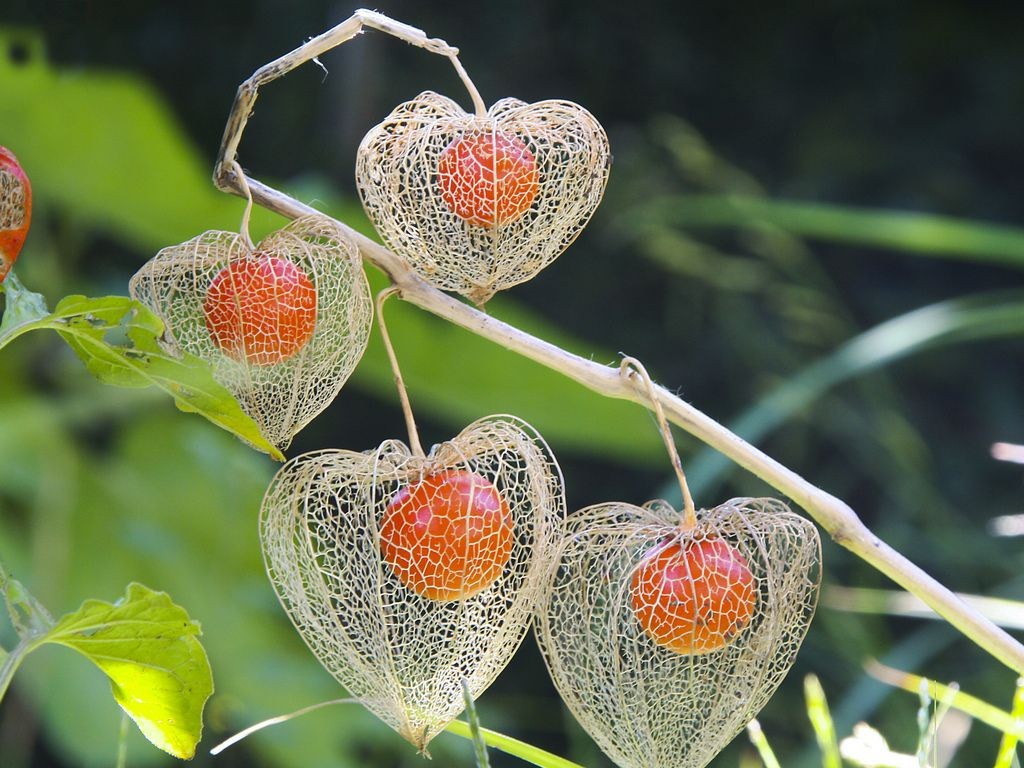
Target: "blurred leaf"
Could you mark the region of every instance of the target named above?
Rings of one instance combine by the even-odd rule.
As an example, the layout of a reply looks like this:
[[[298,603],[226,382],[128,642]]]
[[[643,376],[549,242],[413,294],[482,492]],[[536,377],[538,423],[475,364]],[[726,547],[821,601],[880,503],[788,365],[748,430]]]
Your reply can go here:
[[[735,433],[752,443],[756,443],[840,383],[890,364],[910,355],[950,344],[990,338],[1024,335],[1024,291],[983,294],[941,302],[918,309],[887,321],[849,340],[830,354],[811,364],[783,383],[727,425]],[[705,447],[687,466],[687,475],[695,494],[708,489],[732,464],[720,454]],[[665,491],[671,493],[670,483]]]
[[[0,319],[0,346],[4,345],[8,336],[13,337],[19,328],[42,318],[50,313],[44,297],[40,294],[29,291],[23,287],[12,268],[0,286],[0,293],[6,296],[3,315]]]
[[[1019,739],[1024,738],[1024,721],[1015,718],[1012,714],[982,700],[951,687],[922,677],[885,666],[876,661],[871,660],[865,665],[868,674],[885,683],[917,695],[924,684],[930,698],[944,705],[950,706],[995,729],[1014,736]]]
[[[743,195],[684,195],[659,198],[648,203],[645,219],[668,222],[681,227],[743,227],[768,224],[795,235],[959,260],[990,262],[1018,268],[1024,267],[1024,229],[936,215],[900,212],[878,209],[863,209],[816,203],[775,200]],[[641,220],[633,226],[645,226]]]
[[[75,612],[62,617],[43,638],[44,642],[59,644],[77,651],[94,663],[109,677],[115,699],[134,721],[145,736],[157,747],[179,758],[190,759],[201,736],[203,707],[213,690],[212,674],[206,654],[198,640],[199,627],[182,608],[172,603],[167,594],[153,591],[139,584],[130,584],[123,599],[114,604],[89,599]]]
[[[823,590],[822,604],[831,609],[862,613],[874,613],[930,619],[939,619],[938,615],[919,598],[904,591],[864,588],[855,588],[830,585]],[[1009,629],[1024,629],[1024,603],[1019,601],[981,595],[957,593],[958,598],[999,626]]]
[[[558,452],[565,449],[598,454],[624,463],[637,464],[665,461],[664,450],[645,410],[631,403],[610,399],[588,390],[559,373],[505,349],[491,341],[399,301],[386,305],[388,322],[414,411],[423,408],[457,428],[490,413],[511,413],[531,423]],[[488,311],[495,317],[564,349],[589,357],[585,344],[548,325],[500,295],[488,303]],[[394,399],[394,379],[378,334],[372,334],[366,353],[352,380],[379,396]],[[372,291],[384,288],[384,278],[374,270],[370,275]],[[610,354],[597,360],[613,364],[615,356]],[[443,434],[433,443],[451,437]]]
[[[162,321],[145,306],[129,298],[116,296],[97,298],[69,296],[61,300],[53,313],[29,322],[23,322],[0,334],[0,348],[22,334],[32,330],[49,329],[57,331],[75,352],[94,376],[105,383],[123,387],[156,386],[169,394],[181,410],[199,414],[276,459],[283,460],[283,455],[261,435],[255,422],[243,411],[231,393],[214,380],[208,364],[193,355],[183,354],[180,358],[169,355],[159,345],[158,338],[163,331]]]
[[[479,728],[479,734],[487,745],[517,757],[524,761],[541,768],[583,768],[577,764],[534,746],[485,728]],[[455,720],[446,727],[447,731],[473,741],[473,730],[469,723]]]

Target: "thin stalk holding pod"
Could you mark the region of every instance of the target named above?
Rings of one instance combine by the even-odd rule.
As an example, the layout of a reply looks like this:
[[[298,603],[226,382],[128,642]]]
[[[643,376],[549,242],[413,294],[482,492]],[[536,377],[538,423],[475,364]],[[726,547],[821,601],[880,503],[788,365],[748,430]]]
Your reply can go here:
[[[653,384],[646,369],[640,361],[633,357],[625,356],[620,363],[620,375],[628,381],[636,374],[641,378],[644,392],[648,400],[645,405],[654,412],[658,427],[670,459],[679,484],[684,504],[683,519],[680,524],[680,531],[688,531],[697,527],[697,520],[695,506],[682,466],[681,460],[671,434],[671,430]]]
[[[387,299],[398,291],[394,285],[379,291],[376,298],[376,305],[378,325],[392,370],[407,428],[410,447],[414,455],[419,458],[424,458],[425,454],[420,441],[417,428],[405,385],[397,359],[384,318],[383,306]]]

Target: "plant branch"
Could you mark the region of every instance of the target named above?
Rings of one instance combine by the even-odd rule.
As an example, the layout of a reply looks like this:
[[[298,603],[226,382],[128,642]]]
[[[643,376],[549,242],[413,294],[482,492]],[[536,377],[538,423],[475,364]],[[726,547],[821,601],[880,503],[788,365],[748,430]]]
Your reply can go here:
[[[834,540],[914,594],[983,649],[1020,674],[1024,674],[1024,647],[928,574],[875,536],[847,504],[817,487],[664,388],[656,385],[653,392],[669,420],[783,493],[805,510]],[[340,222],[334,222],[350,235],[366,261],[384,271],[408,302],[573,379],[581,385],[607,397],[626,400],[648,407],[647,398],[620,376],[617,367],[604,366],[578,356],[494,318],[442,292],[425,282],[396,254]],[[240,178],[234,161],[244,128],[255,101],[257,88],[323,52],[326,33],[280,59],[288,66],[266,65],[241,86],[228,121],[214,177],[218,189],[240,195],[246,182],[256,204],[290,218],[322,213],[250,177]]]

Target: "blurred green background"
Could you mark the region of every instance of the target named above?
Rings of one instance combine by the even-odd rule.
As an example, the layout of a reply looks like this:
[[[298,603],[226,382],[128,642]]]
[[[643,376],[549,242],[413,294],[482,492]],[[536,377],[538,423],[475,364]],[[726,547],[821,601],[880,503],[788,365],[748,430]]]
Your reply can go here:
[[[655,3],[626,7],[579,1],[458,4],[404,1],[377,8],[455,45],[486,100],[564,98],[586,105],[608,128],[615,158],[606,198],[578,242],[538,277],[490,303],[491,313],[602,363],[628,353],[645,361],[655,378],[853,507],[881,537],[957,591],[1024,599],[1021,539],[994,535],[990,520],[1022,510],[1022,467],[990,457],[995,441],[1024,442],[1024,230],[1022,123],[1024,116],[1024,59],[1015,4],[915,3]],[[358,707],[333,707],[263,732],[212,760],[207,749],[252,722],[343,694],[293,633],[262,572],[255,518],[273,463],[149,391],[104,389],[54,336],[29,335],[4,350],[0,364],[0,558],[57,614],[90,597],[114,599],[132,579],[168,592],[202,622],[217,686],[196,766],[421,766],[411,748]],[[0,13],[0,142],[16,152],[34,182],[35,222],[17,269],[24,284],[47,295],[126,293],[128,277],[159,249],[210,229],[237,229],[242,203],[215,191],[208,178],[236,87],[259,66],[346,18],[354,8],[335,2],[8,2]],[[544,370],[406,306],[390,306],[394,338],[425,443],[440,442],[480,415],[509,411],[529,420],[545,435],[562,463],[570,509],[613,498],[640,502],[672,491],[669,467],[650,417],[641,408],[604,401]],[[939,622],[836,609],[830,586],[891,588],[884,578],[830,542],[825,543],[825,599],[792,674],[762,715],[762,725],[786,766],[816,765],[812,731],[801,716],[803,674],[820,676],[842,734],[866,718],[904,752],[916,744],[916,699],[868,679],[861,664],[874,656],[1008,706],[1016,675]],[[252,174],[365,229],[352,178],[354,152],[362,135],[400,102],[429,87],[469,104],[448,62],[373,31],[321,59],[329,74],[311,64],[264,89],[241,147],[241,162]],[[120,718],[101,675],[67,651],[45,649],[30,657],[0,709],[0,766],[45,768],[113,765]],[[530,637],[511,666],[478,703],[482,722],[592,767],[609,764],[560,706]],[[405,431],[377,340],[357,374],[328,411],[296,439],[288,455],[326,446],[365,450]],[[680,434],[682,455],[702,505],[769,490]],[[976,724],[958,750],[955,765],[990,765],[1000,735]],[[469,744],[445,734],[430,747],[437,765],[472,766]],[[167,765],[174,761],[133,737],[129,766]],[[751,750],[742,736],[713,765],[735,766]],[[253,225],[260,235],[283,222],[261,213]],[[494,754],[495,767],[518,765],[513,758]],[[0,620],[0,642],[9,647],[10,627]]]

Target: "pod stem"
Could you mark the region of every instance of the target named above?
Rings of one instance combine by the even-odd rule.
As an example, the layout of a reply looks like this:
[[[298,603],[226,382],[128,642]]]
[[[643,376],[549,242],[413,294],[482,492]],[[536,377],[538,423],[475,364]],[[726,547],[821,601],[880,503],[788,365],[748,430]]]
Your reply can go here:
[[[420,458],[425,458],[425,453],[420,442],[417,428],[404,382],[386,324],[383,311],[383,306],[387,299],[401,289],[393,285],[384,289],[377,294],[376,303],[378,326],[389,359],[407,427],[410,447],[414,455]]]
[[[230,164],[235,173],[239,181],[242,193],[246,199],[246,204],[243,213],[240,226],[240,233],[245,243],[251,252],[256,249],[251,237],[249,225],[253,206],[253,197],[245,174],[237,159],[232,159]]]
[[[684,531],[691,530],[697,526],[696,510],[672,435],[671,430],[646,368],[636,358],[625,356],[620,365],[620,374],[628,381],[638,375],[641,379],[644,392],[655,415],[659,430],[667,450],[681,490],[684,507],[680,529]]]

